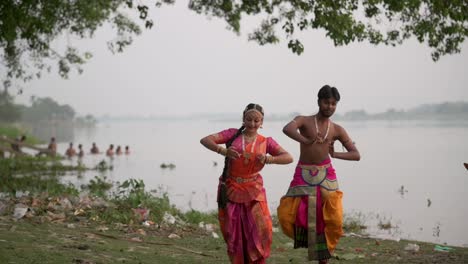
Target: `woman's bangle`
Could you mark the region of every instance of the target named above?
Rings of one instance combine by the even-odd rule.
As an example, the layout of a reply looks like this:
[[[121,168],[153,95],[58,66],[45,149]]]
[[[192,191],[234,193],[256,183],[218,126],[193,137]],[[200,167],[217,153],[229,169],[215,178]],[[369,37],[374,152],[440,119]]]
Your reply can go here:
[[[273,163],[275,159],[275,157],[273,156],[267,156],[266,159],[265,163],[268,164],[273,164]]]
[[[228,150],[226,148],[222,148],[220,152],[222,154],[220,155],[227,156],[227,154]]]
[[[224,156],[226,156],[227,152],[227,149],[221,146],[218,146],[217,150],[215,151],[219,154],[220,154]]]

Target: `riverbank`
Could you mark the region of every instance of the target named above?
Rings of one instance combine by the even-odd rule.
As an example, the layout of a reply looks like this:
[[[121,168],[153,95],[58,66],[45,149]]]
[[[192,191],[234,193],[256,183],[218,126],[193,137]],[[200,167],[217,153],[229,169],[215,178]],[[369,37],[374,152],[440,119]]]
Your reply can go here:
[[[0,263],[202,263],[206,264],[215,263],[228,263],[224,241],[219,237],[214,237],[210,231],[200,225],[191,225],[181,226],[177,225],[160,226],[104,225],[88,221],[80,221],[69,223],[42,222],[35,219],[24,219],[17,221],[12,220],[10,216],[2,216],[0,220]],[[434,244],[411,241],[403,241],[378,240],[367,238],[348,236],[342,238],[336,252],[335,258],[329,263],[468,263],[468,248],[451,247],[446,251]],[[275,232],[273,238],[272,253],[267,263],[315,263],[306,261],[307,252],[303,249],[293,249],[291,240],[279,232]],[[214,233],[219,233],[216,227]]]
[[[193,210],[183,212],[170,202],[168,194],[160,190],[147,191],[143,180],[129,179],[121,183],[112,182],[102,175],[113,168],[103,160],[94,168],[87,168],[82,164],[78,166],[64,166],[59,158],[44,158],[26,157],[17,159],[0,159],[0,263],[217,263],[228,263],[225,244],[221,236],[215,211],[206,213]],[[405,240],[385,240],[368,237],[364,233],[365,228],[359,218],[345,217],[345,230],[346,236],[342,238],[331,263],[468,263],[468,248],[464,248]],[[274,229],[272,251],[268,263],[307,263],[307,253],[305,249],[293,249],[292,240],[282,234],[274,216]],[[71,173],[78,177],[84,170],[94,170],[97,175],[87,183],[77,186],[62,182],[63,176]]]

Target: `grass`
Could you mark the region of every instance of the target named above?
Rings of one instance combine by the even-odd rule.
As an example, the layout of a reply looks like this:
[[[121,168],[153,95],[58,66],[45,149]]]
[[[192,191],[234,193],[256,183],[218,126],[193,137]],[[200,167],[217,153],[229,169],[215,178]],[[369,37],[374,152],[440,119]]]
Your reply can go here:
[[[46,175],[54,161],[45,159],[28,158],[13,160],[0,160],[0,229],[0,263],[204,263],[228,263],[226,248],[219,229],[216,212],[203,213],[193,210],[182,212],[171,203],[166,193],[159,191],[146,192],[144,181],[132,179],[116,185],[104,177],[98,175],[88,183],[79,187],[61,183],[59,175]],[[447,253],[434,250],[437,245],[415,241],[388,241],[353,235],[342,238],[330,263],[468,263],[468,248],[452,247]],[[274,232],[271,256],[266,263],[308,263],[306,249],[293,249],[291,239],[279,232]],[[357,214],[344,216],[344,229],[347,234],[358,234],[364,230],[365,215]],[[14,209],[19,202],[31,209],[17,221],[12,217]],[[200,222],[213,224],[215,230],[209,231],[199,226]],[[52,165],[56,172],[80,169]],[[416,244],[421,248],[417,252],[404,249],[410,243]],[[279,231],[277,218],[273,216],[274,229]],[[172,223],[166,220],[166,215],[173,216],[176,221]],[[387,222],[382,222],[382,228],[387,226]],[[213,231],[220,237],[215,239]],[[26,196],[17,195],[22,191]],[[24,172],[34,172],[31,176]]]
[[[101,224],[90,222],[82,222],[74,223],[73,227],[65,223],[43,223],[37,222],[32,219],[25,219],[15,222],[4,217],[0,219],[0,263],[178,263],[228,263],[225,244],[222,238],[215,238],[203,230],[191,225],[165,229],[153,227],[119,227],[113,226],[104,232]],[[329,263],[468,263],[468,249],[453,247],[452,252],[442,252],[434,251],[434,244],[417,242],[420,247],[418,252],[405,251],[404,246],[415,241],[388,241],[350,237],[343,237],[336,251],[337,259],[332,259]],[[292,249],[291,240],[279,232],[273,235],[272,253],[267,263],[309,263],[306,258],[307,254],[306,249]],[[167,237],[173,233],[178,234],[181,238],[171,239]]]
[[[23,135],[26,135],[26,142],[30,144],[37,144],[42,143],[42,142],[34,137],[25,130],[12,126],[8,125],[0,125],[0,136],[4,135],[11,139],[14,139]]]

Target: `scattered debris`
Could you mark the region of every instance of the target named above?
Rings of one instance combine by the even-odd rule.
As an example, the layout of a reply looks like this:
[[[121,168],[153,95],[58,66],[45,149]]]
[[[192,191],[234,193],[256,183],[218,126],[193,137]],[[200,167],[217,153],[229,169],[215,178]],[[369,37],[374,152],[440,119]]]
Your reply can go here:
[[[110,229],[108,227],[104,226],[100,226],[96,228],[96,230],[102,232],[107,231]]]
[[[77,216],[85,215],[86,213],[83,209],[79,208],[80,209],[75,210],[74,215]]]
[[[449,252],[455,249],[452,248],[447,246],[435,245],[434,250],[434,251],[445,252]]]
[[[294,248],[294,246],[293,242],[288,242],[284,245],[289,248]]]
[[[210,233],[211,231],[212,233],[214,229],[214,225],[212,224],[205,224],[204,222],[200,222],[198,226],[199,226],[199,228],[203,229]]]
[[[171,233],[168,237],[168,238],[175,239],[180,239],[181,237],[179,235]]]
[[[28,191],[22,192],[24,191],[16,191],[15,196],[17,197],[15,198],[20,198],[24,196],[25,197],[29,196],[30,192]]]
[[[405,246],[404,250],[414,252],[418,252],[420,249],[419,245],[411,243],[410,243],[406,246]]]
[[[136,232],[137,233],[143,236],[146,236],[147,234],[145,230],[141,229],[137,229]]]
[[[22,204],[16,204],[15,207],[13,215],[13,218],[16,220],[18,220],[24,217],[28,210],[28,207],[26,205]]]
[[[178,216],[174,216],[167,212],[165,212],[163,218],[162,222],[164,223],[174,225],[172,224],[185,225],[187,224]]]
[[[367,235],[358,234],[351,232],[349,233],[345,233],[344,237],[345,236],[348,237],[352,237],[367,238],[371,238]]]
[[[163,217],[163,222],[166,223],[171,224],[175,224],[176,220],[174,216],[167,212],[166,211]]]
[[[137,209],[132,209],[132,210],[136,217],[139,221],[144,221],[148,220],[150,211],[150,209],[142,208],[135,208]]]
[[[143,242],[143,240],[139,237],[133,237],[129,239],[131,240],[129,241],[136,242]]]
[[[143,222],[142,225],[147,227],[151,226],[156,225],[156,223],[152,221],[147,220]]]
[[[398,242],[402,239],[400,237],[396,237],[389,234],[378,234],[376,235],[372,235],[372,238],[384,240],[392,240]]]
[[[343,254],[335,254],[335,257],[339,260],[353,260],[359,258],[365,258],[365,255],[361,254],[347,253]]]
[[[66,218],[66,217],[65,213],[61,212],[62,213],[54,213],[50,211],[47,211],[47,220],[49,220],[51,222],[64,222]]]

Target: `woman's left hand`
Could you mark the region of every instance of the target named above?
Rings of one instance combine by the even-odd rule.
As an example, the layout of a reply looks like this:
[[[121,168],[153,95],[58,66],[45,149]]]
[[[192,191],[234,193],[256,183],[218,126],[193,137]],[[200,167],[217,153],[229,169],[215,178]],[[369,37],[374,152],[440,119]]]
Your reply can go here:
[[[266,162],[267,156],[266,154],[258,154],[257,156],[257,160],[261,161],[259,162],[263,164],[267,163]]]

